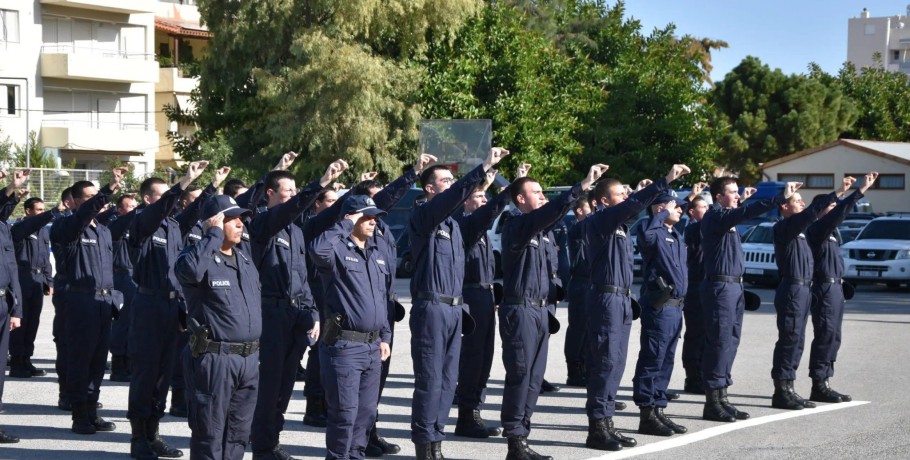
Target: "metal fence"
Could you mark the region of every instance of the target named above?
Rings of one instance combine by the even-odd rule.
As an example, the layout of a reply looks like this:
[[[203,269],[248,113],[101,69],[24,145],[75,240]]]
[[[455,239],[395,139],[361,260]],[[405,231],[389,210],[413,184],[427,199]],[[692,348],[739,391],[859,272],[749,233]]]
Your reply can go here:
[[[44,201],[50,203],[55,204],[59,201],[61,192],[66,188],[70,186],[76,181],[85,180],[98,182],[104,170],[72,169],[32,168],[28,181],[25,187],[30,191],[29,197],[39,197]]]

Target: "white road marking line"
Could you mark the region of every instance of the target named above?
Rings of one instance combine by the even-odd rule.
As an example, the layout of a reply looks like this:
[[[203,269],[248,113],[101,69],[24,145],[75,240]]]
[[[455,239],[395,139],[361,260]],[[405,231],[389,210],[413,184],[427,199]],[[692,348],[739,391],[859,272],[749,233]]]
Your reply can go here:
[[[854,401],[845,403],[829,404],[813,409],[790,411],[731,423],[727,423],[689,434],[681,435],[675,435],[670,439],[645,445],[640,447],[625,448],[621,451],[592,458],[588,460],[603,459],[619,459],[654,453],[691,444],[734,431],[773,422],[804,416],[818,414],[825,412],[854,407],[870,403],[870,401]]]

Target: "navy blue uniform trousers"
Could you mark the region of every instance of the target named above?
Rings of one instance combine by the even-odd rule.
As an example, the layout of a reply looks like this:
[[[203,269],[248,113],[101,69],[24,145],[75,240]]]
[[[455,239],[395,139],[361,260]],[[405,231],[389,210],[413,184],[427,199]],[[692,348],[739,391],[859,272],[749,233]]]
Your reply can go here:
[[[122,308],[120,309],[119,316],[112,324],[110,346],[110,351],[112,355],[129,355],[128,342],[129,330],[131,319],[132,303],[137,287],[129,272],[123,271],[121,272],[115,272],[113,276],[114,288],[122,292],[124,297],[124,303]]]
[[[682,359],[683,368],[688,370],[690,369],[696,374],[700,374],[705,344],[705,333],[704,310],[701,299],[698,284],[690,284],[688,288],[685,300],[685,307],[683,311],[683,315],[685,326],[685,330],[683,338]]]
[[[44,284],[37,282],[30,275],[26,277],[20,277],[19,279],[22,290],[22,311],[21,326],[10,333],[9,344],[9,355],[14,356],[34,356],[34,346],[40,322],[40,316],[43,308],[44,294]]]
[[[445,440],[444,432],[455,393],[460,358],[462,321],[463,309],[459,306],[453,306],[432,301],[418,300],[413,303],[410,315],[409,322],[411,333],[411,352],[415,377],[415,389],[412,401],[411,440],[418,445]]]
[[[615,415],[615,403],[620,381],[625,370],[632,319],[631,298],[620,294],[602,293],[590,288],[586,303],[586,312],[589,349],[587,400],[586,405],[587,416],[591,419],[601,419]]]
[[[319,347],[320,361],[322,365],[321,373],[328,409],[326,436],[327,459],[363,459],[367,443],[368,433],[376,419],[381,371],[381,361],[378,341],[370,344],[353,342],[346,340],[338,340],[335,344],[329,345],[322,343]]]
[[[101,383],[104,376],[109,346],[112,312],[111,302],[95,298],[95,294],[88,294],[68,292],[65,297],[67,304],[64,319],[65,332],[63,342],[66,361],[66,370],[65,389],[66,395],[72,403],[87,402],[93,403],[98,401]]]
[[[834,376],[834,366],[841,343],[841,334],[845,303],[842,285],[838,283],[815,283],[812,288],[813,295],[817,297],[817,302],[810,308],[814,332],[814,337],[810,347],[809,376],[814,380],[826,379]]]
[[[52,324],[52,334],[56,349],[55,370],[58,379],[59,397],[65,397],[66,379],[66,357],[65,353],[66,349],[65,318],[66,294],[56,289],[52,296],[52,303],[54,307],[54,318]]]
[[[4,356],[8,352],[10,319],[9,312],[10,312],[9,303],[6,299],[0,299],[1,304],[0,307],[0,356]],[[5,382],[6,372],[2,372],[0,375],[0,410],[3,409],[2,399]]]
[[[539,396],[547,361],[549,336],[549,311],[547,306],[539,307],[520,305],[501,305],[498,311],[499,319],[499,327],[503,350],[502,359],[506,371],[501,416],[504,437],[525,437],[529,435],[531,418]]]
[[[700,293],[702,301],[705,329],[705,345],[702,364],[702,377],[706,389],[715,390],[725,388],[732,385],[732,366],[740,343],[744,310],[744,290],[742,284],[707,281],[702,281],[700,288]]]
[[[494,357],[495,327],[495,308],[492,290],[474,287],[464,289],[463,296],[470,309],[471,315],[475,322],[475,328],[472,334],[462,337],[458,382],[456,393],[459,407],[470,409],[479,409],[485,398],[485,391],[490,374]]]
[[[585,325],[586,317],[585,300],[591,284],[589,280],[579,280],[574,278],[569,282],[568,299],[568,322],[565,341],[564,350],[565,359],[567,363],[584,363],[588,361],[586,358],[588,344],[587,329]]]
[[[640,351],[633,380],[633,401],[640,407],[647,407],[654,406],[666,409],[668,401],[666,393],[674,366],[676,346],[682,329],[682,313],[678,307],[669,306],[658,310],[651,307],[646,297],[642,301],[640,347]]]
[[[259,353],[254,353],[246,357],[235,354],[206,353],[194,358],[188,349],[184,349],[182,359],[186,381],[188,408],[188,423],[192,432],[190,442],[190,458],[194,460],[242,460],[248,440],[258,393],[259,371]]]
[[[774,303],[777,314],[778,341],[776,342],[773,355],[772,378],[776,380],[795,380],[798,366],[804,349],[805,333],[812,293],[810,287],[782,282],[776,290]]]
[[[132,303],[131,322],[128,342],[131,373],[129,397],[129,406],[127,415],[128,419],[146,419],[152,417],[161,418],[164,413],[168,388],[171,381],[176,353],[178,330],[178,312],[183,306],[183,301],[179,299],[164,299],[156,296],[143,294],[137,292]]]

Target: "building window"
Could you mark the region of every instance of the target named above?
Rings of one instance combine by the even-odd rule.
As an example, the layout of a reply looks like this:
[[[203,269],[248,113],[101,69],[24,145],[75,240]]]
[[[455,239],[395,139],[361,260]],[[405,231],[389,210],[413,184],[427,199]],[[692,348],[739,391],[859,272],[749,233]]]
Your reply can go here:
[[[18,85],[10,85],[0,84],[0,117],[18,117],[20,113],[20,93]]]
[[[802,182],[805,189],[834,189],[834,174],[788,174],[782,173],[778,175],[778,181],[785,182]]]
[[[880,174],[876,182],[872,185],[871,189],[886,190],[905,190],[905,174]],[[857,178],[857,183],[853,185],[858,188],[863,185],[865,173],[857,173],[853,174],[847,174],[844,176],[851,176]]]
[[[19,43],[20,39],[19,32],[18,11],[0,9],[0,42],[13,43]]]
[[[873,24],[866,24],[864,28],[864,34],[868,36],[869,35],[875,35],[876,33],[876,26]]]
[[[892,50],[892,62],[895,62],[900,61],[900,51],[898,50]]]

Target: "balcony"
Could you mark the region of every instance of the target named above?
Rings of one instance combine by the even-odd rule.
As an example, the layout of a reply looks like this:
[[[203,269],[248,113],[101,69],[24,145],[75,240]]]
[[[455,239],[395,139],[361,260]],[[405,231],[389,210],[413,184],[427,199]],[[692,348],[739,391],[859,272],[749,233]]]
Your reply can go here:
[[[159,142],[158,133],[147,124],[137,124],[114,122],[59,120],[47,120],[42,123],[40,136],[42,146],[47,147],[63,148],[73,150],[135,152],[143,153],[157,150]]]
[[[152,0],[40,0],[41,5],[55,5],[73,8],[124,14],[133,14],[154,13],[156,10],[156,2]]]
[[[44,45],[41,50],[40,63],[41,76],[45,77],[81,80],[132,83],[155,83],[158,78],[158,66],[151,55],[139,54],[132,54],[89,48],[79,48],[68,45]]]
[[[184,95],[189,95],[198,85],[199,80],[198,77],[188,78],[182,76],[178,68],[175,67],[159,68],[159,76],[156,88],[156,93],[174,93]]]

